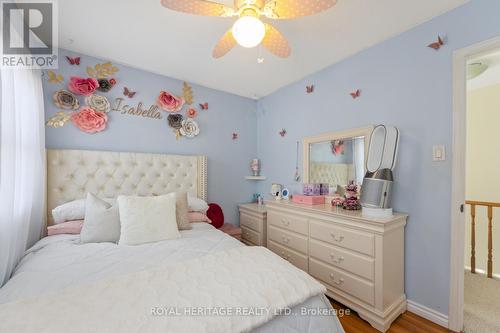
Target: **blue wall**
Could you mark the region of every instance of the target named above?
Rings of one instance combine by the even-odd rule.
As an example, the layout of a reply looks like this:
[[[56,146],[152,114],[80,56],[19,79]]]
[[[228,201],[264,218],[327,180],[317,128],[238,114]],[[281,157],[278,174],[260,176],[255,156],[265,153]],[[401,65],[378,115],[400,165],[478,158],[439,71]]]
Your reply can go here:
[[[167,112],[163,112],[163,121],[128,115],[122,115],[116,112],[109,113],[108,129],[103,132],[90,135],[80,131],[70,123],[61,129],[46,127],[46,144],[47,148],[106,150],[114,151],[182,154],[188,155],[199,154],[208,156],[208,170],[209,176],[208,199],[221,205],[225,214],[226,222],[238,224],[237,203],[249,201],[255,189],[255,184],[244,180],[244,176],[250,173],[249,166],[250,160],[256,156],[257,149],[255,101],[249,99],[199,86],[193,85],[195,104],[209,102],[209,110],[201,111],[196,119],[200,125],[201,130],[200,135],[193,139],[182,138],[177,141],[166,121]],[[126,101],[135,106],[140,100],[148,107],[155,102],[160,90],[167,90],[182,96],[182,82],[169,78],[129,67],[116,64],[120,69],[115,76],[119,83],[108,93],[97,93],[107,96],[111,103],[116,97],[123,97],[123,85],[137,92],[135,98]],[[63,75],[66,84],[72,75],[87,77],[85,70],[87,66],[93,66],[106,60],[81,55],[81,66],[71,66],[63,57],[67,55],[73,56],[77,54],[64,50],[59,50],[60,67],[57,72]],[[59,110],[52,103],[52,94],[61,86],[50,83],[44,78],[45,111],[47,119]],[[232,132],[238,132],[240,137],[237,141],[232,140]],[[83,106],[83,98],[79,97],[80,103]]]
[[[409,219],[406,231],[406,292],[409,299],[443,313],[448,314],[450,235],[451,151],[452,135],[452,51],[500,35],[500,0],[473,0],[467,4],[293,84],[292,84],[258,102],[258,150],[262,163],[262,173],[268,177],[266,182],[259,184],[259,189],[266,194],[272,182],[280,182],[296,190],[300,187],[293,181],[296,142],[306,136],[380,123],[396,125],[402,132],[399,153],[399,158],[395,173],[394,206],[396,210],[409,213]],[[446,162],[432,162],[432,148],[433,144],[444,144],[449,153]],[[438,52],[425,46],[436,39],[438,34],[446,35],[448,43]],[[358,88],[362,90],[361,97],[353,101],[349,93]],[[315,83],[315,93],[305,94],[305,86]],[[278,135],[282,127],[289,132],[284,139]]]

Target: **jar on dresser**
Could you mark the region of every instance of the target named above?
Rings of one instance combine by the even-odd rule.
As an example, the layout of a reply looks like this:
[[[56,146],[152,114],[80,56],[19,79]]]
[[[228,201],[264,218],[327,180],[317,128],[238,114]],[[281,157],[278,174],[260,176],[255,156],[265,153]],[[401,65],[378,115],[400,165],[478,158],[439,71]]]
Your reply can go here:
[[[378,330],[385,332],[396,318],[406,310],[406,298],[404,290],[404,230],[408,215],[397,213],[389,218],[364,217],[360,211],[348,211],[328,205],[303,205],[290,202],[289,201],[266,201],[267,217],[267,247],[274,252],[309,274],[326,286],[328,296],[351,308]]]

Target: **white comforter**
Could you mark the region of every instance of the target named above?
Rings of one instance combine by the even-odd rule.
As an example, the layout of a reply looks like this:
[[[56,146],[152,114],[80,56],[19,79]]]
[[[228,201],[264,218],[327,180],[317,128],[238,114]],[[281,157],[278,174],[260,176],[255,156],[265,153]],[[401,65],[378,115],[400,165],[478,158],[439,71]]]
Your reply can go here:
[[[254,249],[242,247],[241,243],[206,224],[196,224],[193,230],[182,232],[182,239],[128,247],[108,243],[94,244],[79,244],[78,236],[54,236],[43,239],[32,248],[19,264],[14,276],[0,291],[0,314],[4,325],[23,322],[31,327],[24,326],[25,332],[35,328],[58,328],[50,324],[58,321],[58,305],[65,309],[66,319],[73,318],[72,332],[79,326],[88,331],[88,325],[75,325],[84,312],[97,317],[110,306],[117,318],[108,318],[104,331],[137,331],[144,331],[148,324],[147,331],[159,329],[163,332],[171,331],[224,332],[247,331],[269,320],[275,313],[269,312],[221,320],[222,316],[200,316],[195,318],[173,314],[153,317],[151,311],[162,311],[173,305],[183,305],[179,311],[190,311],[188,306],[200,306],[216,311],[220,305],[236,309],[240,306],[256,310],[296,305],[313,295],[321,294],[325,289],[306,275],[264,249]],[[325,327],[325,331],[341,331],[337,322]],[[179,293],[179,285],[193,285]],[[73,305],[87,305],[85,312]],[[13,315],[17,315],[17,320],[6,320]],[[147,297],[137,297],[143,291]],[[100,297],[106,290],[108,297]],[[275,270],[277,275],[273,278],[271,273]],[[258,271],[262,273],[248,278]],[[170,277],[162,280],[161,275]],[[52,308],[47,302],[55,304]]]

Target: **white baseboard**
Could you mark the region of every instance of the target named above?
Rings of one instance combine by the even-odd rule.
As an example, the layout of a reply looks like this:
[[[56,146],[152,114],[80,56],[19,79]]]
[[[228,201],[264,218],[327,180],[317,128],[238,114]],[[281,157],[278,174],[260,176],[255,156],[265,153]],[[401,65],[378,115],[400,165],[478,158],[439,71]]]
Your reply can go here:
[[[477,268],[476,269],[476,274],[478,274],[482,275],[487,276],[487,271]],[[500,280],[500,274],[495,274],[494,272],[493,277],[495,279]],[[464,269],[469,272],[471,271],[471,267],[469,266],[465,266]]]
[[[407,310],[418,315],[443,327],[448,328],[449,326],[448,320],[448,316],[427,307],[410,300],[407,300]]]

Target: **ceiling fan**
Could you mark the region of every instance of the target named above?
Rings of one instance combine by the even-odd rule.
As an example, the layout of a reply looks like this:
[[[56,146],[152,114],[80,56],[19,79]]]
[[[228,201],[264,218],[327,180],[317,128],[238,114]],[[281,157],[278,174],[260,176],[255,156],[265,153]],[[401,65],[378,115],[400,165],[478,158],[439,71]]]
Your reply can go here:
[[[207,16],[230,17],[238,17],[231,29],[226,32],[216,45],[213,51],[213,58],[219,58],[225,55],[237,44],[250,49],[261,44],[275,55],[284,58],[288,57],[291,53],[289,43],[281,33],[272,25],[261,21],[261,17],[272,19],[291,19],[315,14],[323,11],[335,5],[338,0],[234,0],[234,8],[216,2],[201,0],[160,0],[163,6],[176,11]]]

